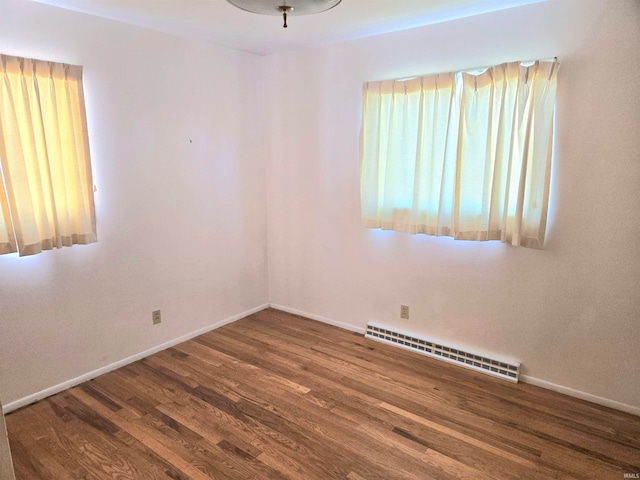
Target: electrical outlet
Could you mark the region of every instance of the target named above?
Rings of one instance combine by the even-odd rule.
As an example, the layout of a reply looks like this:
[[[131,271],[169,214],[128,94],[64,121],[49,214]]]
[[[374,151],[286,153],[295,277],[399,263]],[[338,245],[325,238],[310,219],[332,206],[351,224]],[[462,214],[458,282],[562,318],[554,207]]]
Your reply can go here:
[[[401,305],[400,312],[400,317],[403,319],[409,319],[409,306],[407,305]]]
[[[154,325],[161,323],[161,310],[157,309],[159,310],[156,310],[152,311],[152,320]]]

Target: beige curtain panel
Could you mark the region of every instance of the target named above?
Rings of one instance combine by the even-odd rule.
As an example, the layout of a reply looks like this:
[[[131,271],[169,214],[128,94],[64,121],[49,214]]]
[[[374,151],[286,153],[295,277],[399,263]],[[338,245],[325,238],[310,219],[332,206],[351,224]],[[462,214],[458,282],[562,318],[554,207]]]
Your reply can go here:
[[[529,64],[514,62],[476,71],[447,73],[400,81],[369,82],[363,86],[363,121],[361,135],[361,196],[362,222],[365,227],[395,230],[415,234],[420,233],[466,240],[499,240],[513,245],[542,249],[544,242],[547,217],[554,125],[558,62],[537,61]]]
[[[82,67],[29,59],[0,55],[0,173],[3,180],[0,184],[0,254],[18,252],[21,257],[57,247],[97,242],[93,189],[82,80]]]

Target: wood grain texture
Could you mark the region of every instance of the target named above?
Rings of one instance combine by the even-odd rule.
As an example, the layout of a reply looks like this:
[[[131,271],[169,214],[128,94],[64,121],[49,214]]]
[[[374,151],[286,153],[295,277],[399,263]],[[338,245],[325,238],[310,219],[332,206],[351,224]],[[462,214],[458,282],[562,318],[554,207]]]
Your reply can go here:
[[[119,369],[6,416],[17,479],[134,479],[298,479],[302,480],[445,479],[623,479],[625,474],[640,474],[640,418],[529,385],[509,383],[370,340],[338,328],[271,309],[253,315]]]

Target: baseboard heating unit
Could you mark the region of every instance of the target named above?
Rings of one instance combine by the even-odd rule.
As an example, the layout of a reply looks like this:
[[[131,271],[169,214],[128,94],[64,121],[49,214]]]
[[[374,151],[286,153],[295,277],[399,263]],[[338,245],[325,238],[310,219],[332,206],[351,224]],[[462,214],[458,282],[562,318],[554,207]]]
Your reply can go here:
[[[368,322],[365,337],[377,341],[402,348],[434,358],[500,378],[517,383],[520,371],[520,363],[489,357],[485,354],[480,354],[472,352],[467,349],[462,349],[431,340],[427,338],[375,323]]]

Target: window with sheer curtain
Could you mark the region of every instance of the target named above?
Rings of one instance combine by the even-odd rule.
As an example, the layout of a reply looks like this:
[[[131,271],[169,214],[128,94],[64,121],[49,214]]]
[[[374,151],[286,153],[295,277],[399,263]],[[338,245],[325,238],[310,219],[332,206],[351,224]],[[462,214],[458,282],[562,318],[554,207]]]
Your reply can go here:
[[[558,61],[537,61],[527,63],[511,62],[480,70],[446,73],[404,80],[369,82],[363,87],[363,119],[361,135],[361,204],[362,222],[365,227],[449,237],[467,240],[497,240],[514,245],[542,249],[544,242],[547,217],[553,143]]]
[[[57,247],[97,242],[93,189],[82,79],[82,67],[4,55],[0,55],[0,254],[18,252],[21,257]]]

